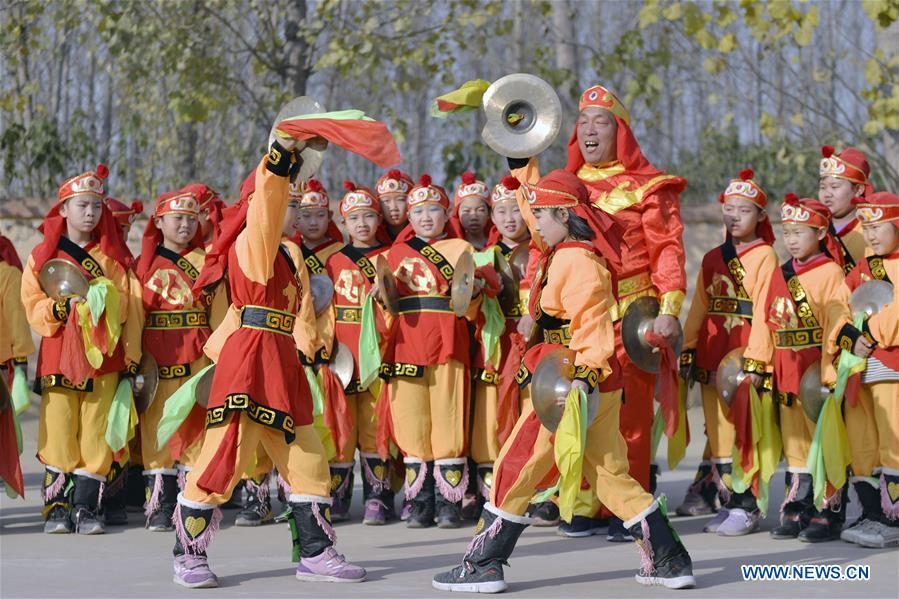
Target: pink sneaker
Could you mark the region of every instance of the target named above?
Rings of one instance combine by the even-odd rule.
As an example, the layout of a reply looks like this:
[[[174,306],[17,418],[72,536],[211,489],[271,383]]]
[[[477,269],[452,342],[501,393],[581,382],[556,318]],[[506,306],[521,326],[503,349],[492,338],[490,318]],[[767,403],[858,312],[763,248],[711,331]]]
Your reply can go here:
[[[296,571],[296,579],[303,581],[332,582],[346,582],[350,583],[361,582],[366,579],[366,572],[364,568],[348,563],[344,556],[338,553],[334,547],[328,547],[320,555],[310,558],[302,557]]]
[[[206,556],[195,556],[185,554],[175,557],[173,582],[182,586],[189,588],[211,588],[218,587],[218,581],[216,576],[209,568]]]

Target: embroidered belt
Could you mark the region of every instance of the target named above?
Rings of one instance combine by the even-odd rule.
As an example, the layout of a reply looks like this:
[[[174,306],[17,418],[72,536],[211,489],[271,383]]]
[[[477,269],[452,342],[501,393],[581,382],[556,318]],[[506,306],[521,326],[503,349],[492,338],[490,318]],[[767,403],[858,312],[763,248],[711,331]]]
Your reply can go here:
[[[356,394],[365,392],[367,389],[362,386],[359,378],[353,378],[344,389],[346,393],[351,394]]]
[[[617,296],[621,298],[654,288],[653,285],[650,272],[646,271],[632,276],[618,280],[617,288],[618,292]]]
[[[821,347],[823,340],[823,329],[820,327],[797,329],[782,329],[775,332],[775,347],[783,349],[798,349],[810,347]]]
[[[405,296],[398,299],[398,314],[417,312],[453,312],[450,303],[450,298],[443,296]]]
[[[191,368],[189,363],[185,364],[178,364],[166,366],[158,366],[159,379],[171,379],[184,377],[192,374]]]
[[[733,315],[749,318],[751,318],[753,306],[751,300],[741,299],[731,297],[711,296],[709,306],[707,312],[710,314],[724,315],[728,316]]]
[[[206,415],[206,428],[214,427],[224,423],[229,413],[236,412],[242,412],[251,420],[261,425],[283,432],[287,443],[293,442],[295,435],[295,429],[293,417],[288,413],[257,403],[246,394],[230,394],[225,397],[223,405],[213,408],[209,408]]]
[[[516,383],[517,382],[520,388],[524,388],[529,384],[532,377],[532,373],[528,369],[523,360],[515,374]]]
[[[694,381],[705,385],[709,385],[713,384],[714,378],[716,373],[707,369],[696,366],[694,366],[693,369],[692,377]]]
[[[250,328],[273,332],[290,336],[293,330],[295,320],[295,316],[289,313],[283,311],[257,306],[247,305],[242,308],[241,313],[241,327]]]
[[[352,323],[356,324],[361,323],[362,311],[360,307],[348,306],[336,306],[336,318],[337,322]]]
[[[500,380],[500,376],[498,372],[476,368],[472,370],[472,380],[479,381],[494,385],[498,385]]]
[[[568,345],[571,340],[571,335],[569,325],[566,324],[557,329],[543,329],[543,338],[545,343]]]
[[[423,376],[425,367],[420,365],[405,363],[383,363],[379,372],[379,377],[386,379],[399,376],[406,377],[419,378]]]
[[[40,394],[41,390],[56,387],[82,392],[93,392],[93,379],[89,378],[84,380],[81,384],[76,385],[66,377],[61,374],[42,375],[39,380],[39,387],[35,385],[36,392]]]
[[[205,310],[175,310],[173,311],[153,311],[148,314],[145,328],[150,330],[171,329],[209,328],[208,316]]]

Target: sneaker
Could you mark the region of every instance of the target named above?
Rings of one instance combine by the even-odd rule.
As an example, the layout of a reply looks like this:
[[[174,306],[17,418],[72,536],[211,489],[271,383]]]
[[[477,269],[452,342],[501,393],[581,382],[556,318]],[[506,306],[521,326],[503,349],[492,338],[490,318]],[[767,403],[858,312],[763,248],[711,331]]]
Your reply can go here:
[[[653,567],[652,572],[641,571],[635,575],[635,580],[640,584],[648,586],[662,586],[673,589],[685,589],[695,587],[695,580],[692,570],[692,562],[685,552],[683,555],[676,555]]]
[[[218,587],[218,581],[216,576],[209,568],[206,555],[198,556],[183,554],[174,558],[174,573],[173,582],[179,585],[189,588],[211,588]]]
[[[237,514],[235,521],[235,526],[254,527],[270,522],[274,520],[274,515],[271,507],[271,503],[267,500],[258,500],[251,503]]]
[[[296,579],[303,581],[332,582],[363,582],[367,576],[364,568],[350,564],[343,555],[338,553],[333,546],[326,548],[320,555],[310,558],[302,557],[296,571]]]
[[[175,505],[160,505],[158,509],[152,513],[148,519],[146,527],[150,532],[166,532],[174,530],[173,517]]]
[[[676,515],[687,517],[713,514],[716,510],[716,506],[709,504],[703,496],[699,493],[691,490],[686,495],[683,502],[676,510]]]
[[[862,516],[851,525],[843,529],[840,534],[840,539],[846,542],[857,544],[858,542],[858,536],[864,529],[870,525],[871,521],[863,516]]]
[[[600,533],[602,529],[609,525],[609,520],[605,518],[591,518],[584,516],[574,515],[570,523],[562,521],[556,531],[559,536],[570,538],[579,538],[591,536]]]
[[[96,513],[85,506],[75,506],[72,513],[72,519],[76,533],[84,535],[96,535],[105,533],[105,528],[103,523],[97,518]]]
[[[761,512],[758,510],[747,511],[740,508],[735,508],[730,510],[727,518],[718,526],[717,533],[720,536],[741,536],[749,534],[757,530],[759,526],[761,518]]]
[[[400,520],[404,522],[410,518],[412,511],[412,501],[407,499],[403,501],[403,505],[400,516]]]
[[[532,525],[538,527],[554,527],[560,524],[559,508],[556,504],[550,501],[547,501],[529,505],[529,514],[532,520]]]
[[[65,507],[57,504],[48,512],[44,526],[44,533],[49,534],[68,534],[73,533],[74,529],[69,510]]]
[[[857,544],[863,547],[872,548],[886,548],[895,546],[899,546],[899,527],[891,526],[872,519],[867,527],[859,531]]]
[[[127,510],[123,501],[116,501],[114,502],[104,503],[102,510],[101,517],[104,523],[109,526],[117,526],[126,525],[128,522]]]
[[[365,504],[363,519],[363,524],[368,525],[385,525],[389,519],[389,511],[387,506],[379,499],[369,499]]]
[[[770,536],[775,539],[793,539],[797,538],[802,529],[801,517],[797,514],[782,514],[780,525],[770,531]]]
[[[444,529],[451,529],[460,528],[462,519],[460,505],[453,503],[439,503],[436,517],[437,527]]]
[[[435,575],[432,581],[433,588],[445,591],[480,593],[499,593],[504,591],[509,587],[504,579],[502,566],[496,561],[491,561],[487,565],[481,566],[464,560],[462,565],[455,567],[453,570]]]
[[[629,542],[634,540],[633,536],[630,533],[624,526],[622,520],[614,516],[609,518],[608,530],[607,533],[606,540],[610,542]]]
[[[729,510],[725,508],[721,508],[715,516],[706,523],[703,528],[703,532],[710,533],[716,533],[721,524],[728,518]]]
[[[838,521],[831,521],[825,517],[811,517],[809,525],[798,534],[797,540],[808,543],[817,543],[837,540],[840,536],[841,523]]]

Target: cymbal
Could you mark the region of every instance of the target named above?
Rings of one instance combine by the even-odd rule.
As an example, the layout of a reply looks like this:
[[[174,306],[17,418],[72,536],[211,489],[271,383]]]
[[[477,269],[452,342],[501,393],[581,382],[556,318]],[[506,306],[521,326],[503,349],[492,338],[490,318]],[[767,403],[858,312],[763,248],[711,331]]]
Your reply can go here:
[[[200,405],[204,409],[208,407],[216,366],[214,365],[204,373],[196,388],[195,396],[196,400],[196,405]]]
[[[463,317],[469,308],[474,292],[474,262],[471,253],[467,252],[463,252],[455,264],[451,287],[451,301],[454,313],[458,317]]]
[[[148,352],[144,351],[134,380],[134,396],[135,406],[138,414],[142,414],[151,406],[155,399],[158,386],[159,376],[159,372],[157,362],[153,356]]]
[[[399,295],[394,274],[391,270],[388,262],[386,258],[383,254],[379,254],[376,259],[376,268],[379,298],[381,302],[390,313],[394,315],[398,315],[398,303]]]
[[[893,285],[889,282],[882,280],[872,280],[862,284],[852,292],[849,298],[849,304],[851,311],[854,316],[862,312],[869,316],[880,312],[885,306],[893,301]]]
[[[331,357],[329,366],[331,370],[340,381],[344,389],[351,382],[354,369],[354,359],[350,348],[341,342],[337,342]]]
[[[801,379],[800,384],[799,397],[803,410],[808,418],[813,422],[817,422],[825,401],[830,394],[830,390],[821,383],[821,370],[819,361],[815,361],[807,367]]]
[[[501,155],[514,158],[526,158],[538,155],[552,144],[561,129],[562,113],[561,102],[555,90],[549,83],[534,75],[518,73],[502,77],[488,87],[481,100],[486,122],[480,135],[488,146]]]
[[[553,432],[557,429],[564,411],[564,402],[571,388],[575,366],[575,352],[568,348],[559,348],[549,353],[541,359],[534,373],[532,380],[532,404],[537,415],[544,427]],[[598,410],[598,392],[587,395],[588,414],[586,416],[589,423],[593,421]]]
[[[42,290],[50,297],[57,300],[75,296],[86,297],[89,286],[88,280],[78,267],[66,260],[60,259],[51,259],[46,262],[41,269],[38,278]]]
[[[333,299],[334,289],[333,283],[327,275],[322,274],[310,275],[310,284],[315,314],[317,317],[324,312],[330,305]]]
[[[529,255],[529,243],[519,243],[512,251],[509,256],[508,261],[516,277],[516,281],[520,281],[526,277]]]
[[[496,270],[501,280],[502,286],[497,298],[503,311],[507,315],[513,313],[520,303],[518,282],[511,266],[504,256],[497,253],[495,261],[494,261]]]
[[[737,388],[747,374],[743,370],[743,355],[746,349],[745,347],[738,347],[728,352],[720,362],[715,378],[715,384],[721,399],[726,406],[730,407],[735,395]]]
[[[307,96],[298,96],[293,99],[283,106],[276,117],[270,131],[268,145],[270,146],[276,138],[281,137],[277,133],[278,124],[293,117],[322,113],[326,111],[320,103]],[[296,178],[304,181],[314,176],[318,171],[323,161],[324,149],[307,146],[299,152],[304,161]]]
[[[659,303],[657,299],[652,297],[640,297],[628,306],[621,325],[621,336],[623,345],[628,356],[635,365],[642,370],[652,373],[659,373],[661,355],[657,352],[653,352],[653,348],[646,339],[646,333],[652,330],[654,322],[659,312]]]

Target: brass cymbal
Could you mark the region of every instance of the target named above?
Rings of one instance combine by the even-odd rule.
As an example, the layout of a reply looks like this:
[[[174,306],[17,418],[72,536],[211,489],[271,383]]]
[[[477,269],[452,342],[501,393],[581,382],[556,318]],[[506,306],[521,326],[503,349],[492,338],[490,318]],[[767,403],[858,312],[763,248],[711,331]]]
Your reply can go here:
[[[526,277],[529,255],[529,244],[525,242],[517,245],[512,251],[509,256],[508,261],[518,282],[519,282]]]
[[[329,366],[331,370],[340,381],[344,388],[351,382],[354,369],[354,360],[353,355],[349,347],[339,341],[335,346],[331,357]]]
[[[158,386],[159,376],[159,372],[157,362],[153,356],[148,352],[144,351],[136,374],[134,378],[134,396],[135,406],[138,414],[142,414],[151,406],[155,399]]]
[[[532,404],[537,415],[544,427],[553,432],[557,429],[564,411],[564,402],[571,389],[575,367],[575,352],[568,348],[559,348],[544,356],[535,370],[532,380]],[[593,421],[598,410],[598,392],[587,395],[588,414],[586,415],[589,424]]]
[[[889,282],[882,280],[872,280],[862,284],[852,292],[849,298],[849,305],[853,316],[862,313],[871,316],[881,311],[883,307],[893,301],[893,285]]]
[[[821,370],[819,361],[815,361],[807,367],[800,381],[799,397],[803,410],[808,418],[813,422],[817,422],[825,401],[830,394],[830,390],[821,382]]]
[[[480,135],[488,146],[501,155],[514,158],[526,158],[538,155],[552,144],[561,129],[562,113],[561,102],[555,90],[549,83],[534,75],[522,73],[503,76],[487,88],[481,100],[486,122]]]
[[[715,384],[721,399],[726,406],[730,407],[735,395],[737,387],[742,382],[746,375],[743,370],[743,355],[746,349],[745,347],[738,347],[728,352],[720,362],[715,377]]]
[[[57,300],[75,296],[86,297],[89,286],[87,278],[73,263],[62,259],[51,259],[46,262],[41,269],[38,278],[42,290],[50,297]]]
[[[270,147],[273,141],[278,137],[277,132],[278,124],[293,117],[326,112],[320,103],[307,96],[298,96],[283,106],[276,117],[270,131],[268,143]],[[297,176],[299,180],[306,181],[317,173],[323,161],[324,149],[313,147],[307,145],[300,153],[303,163]]]
[[[652,297],[642,297],[637,299],[628,306],[621,325],[621,333],[622,343],[628,356],[635,365],[642,370],[652,373],[658,373],[660,366],[660,356],[658,352],[653,353],[653,348],[646,339],[645,334],[653,329],[654,321],[659,312],[659,303],[657,299]]]
[[[204,408],[204,409],[208,407],[212,384],[214,378],[216,366],[214,365],[204,373],[196,388],[195,396],[196,400],[196,404]]]
[[[398,303],[399,295],[394,274],[390,268],[389,264],[386,258],[383,254],[379,254],[376,259],[375,263],[377,276],[379,298],[382,304],[391,314],[398,315]]]
[[[498,300],[503,311],[506,316],[515,312],[520,302],[518,281],[511,266],[504,256],[497,253],[494,261],[496,270],[501,280],[502,287],[498,296]]]
[[[324,312],[331,304],[333,298],[334,290],[333,281],[326,275],[322,274],[310,275],[310,284],[315,314],[317,317]]]
[[[474,262],[471,253],[467,252],[463,252],[455,264],[451,287],[451,301],[454,313],[458,317],[463,317],[469,308],[474,292]]]

